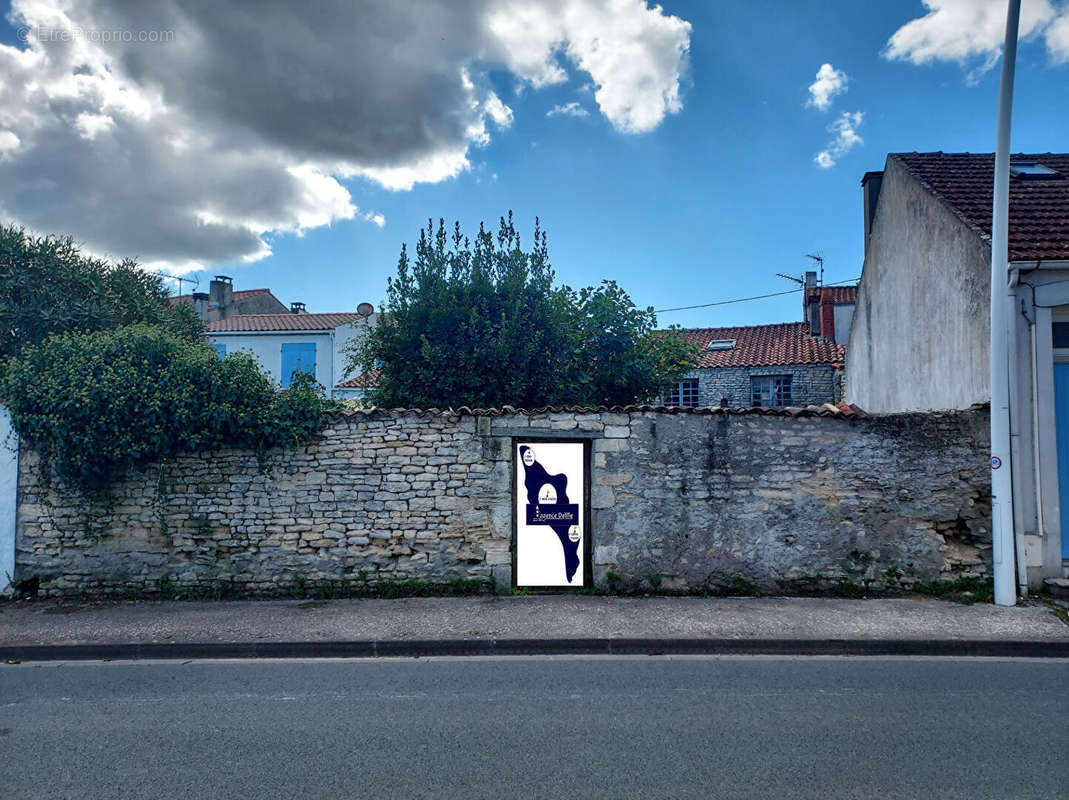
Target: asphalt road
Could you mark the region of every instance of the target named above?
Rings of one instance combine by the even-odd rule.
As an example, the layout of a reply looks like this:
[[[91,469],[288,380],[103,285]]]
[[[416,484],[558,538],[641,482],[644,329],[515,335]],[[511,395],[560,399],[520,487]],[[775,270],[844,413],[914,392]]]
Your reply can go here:
[[[0,796],[14,798],[395,798],[448,797],[759,798],[1041,798],[1064,797],[1069,783],[1069,663],[1064,661],[928,660],[829,658],[672,658],[638,657],[275,662],[0,665]]]

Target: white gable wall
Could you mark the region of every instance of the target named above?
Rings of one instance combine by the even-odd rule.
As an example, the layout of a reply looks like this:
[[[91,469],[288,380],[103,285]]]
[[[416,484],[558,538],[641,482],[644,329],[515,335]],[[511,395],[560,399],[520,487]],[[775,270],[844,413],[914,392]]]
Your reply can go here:
[[[845,399],[871,413],[940,409],[961,409],[989,400],[988,361],[989,248],[978,235],[905,171],[897,161],[888,159],[867,251],[846,352]]]

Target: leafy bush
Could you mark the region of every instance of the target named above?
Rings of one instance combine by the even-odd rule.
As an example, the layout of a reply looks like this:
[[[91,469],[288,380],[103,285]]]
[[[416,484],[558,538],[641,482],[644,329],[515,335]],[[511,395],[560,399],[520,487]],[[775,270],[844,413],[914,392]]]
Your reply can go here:
[[[110,329],[141,322],[163,326],[192,339],[202,331],[202,325],[189,303],[172,306],[162,277],[143,271],[130,259],[115,265],[83,255],[69,237],[31,237],[19,228],[0,226],[0,358],[18,355],[24,347],[42,343],[49,335],[75,331],[88,332]]]
[[[567,287],[555,287],[546,238],[536,219],[533,245],[525,251],[510,212],[495,235],[481,226],[473,242],[463,235],[458,222],[449,235],[442,221],[421,231],[413,262],[403,246],[395,278],[390,278],[384,311],[375,327],[351,348],[348,369],[365,373],[380,368],[379,384],[365,399],[378,406],[439,407],[512,405],[527,408],[562,404],[589,405],[621,405],[652,399],[664,385],[678,379],[697,358],[696,349],[673,332],[657,331],[653,309],[638,309],[614,281],[577,291]]]
[[[18,360],[10,360],[0,377],[0,401],[10,409],[16,429],[65,482],[88,493],[104,493],[110,482],[130,469],[183,452],[201,451],[227,446],[263,449],[304,442],[316,432],[327,404],[310,376],[301,374],[290,387],[279,392],[250,355],[236,353],[221,359],[205,341],[157,326],[140,324],[88,334],[69,333],[53,336],[40,345],[27,346]]]

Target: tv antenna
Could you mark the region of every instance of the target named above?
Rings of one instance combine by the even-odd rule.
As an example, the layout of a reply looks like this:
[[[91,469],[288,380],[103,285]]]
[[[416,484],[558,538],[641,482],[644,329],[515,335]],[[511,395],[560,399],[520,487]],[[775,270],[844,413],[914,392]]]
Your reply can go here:
[[[780,277],[798,284],[804,287],[804,279],[782,273],[776,273],[777,277]]]
[[[816,262],[819,266],[819,276],[818,285],[823,285],[824,258],[820,255],[810,254],[806,254],[806,257]]]
[[[199,278],[187,278],[160,272],[155,272],[154,274],[160,277],[177,281],[179,285],[178,295],[183,294],[183,282],[187,282],[191,284],[191,288],[195,291],[199,286]]]

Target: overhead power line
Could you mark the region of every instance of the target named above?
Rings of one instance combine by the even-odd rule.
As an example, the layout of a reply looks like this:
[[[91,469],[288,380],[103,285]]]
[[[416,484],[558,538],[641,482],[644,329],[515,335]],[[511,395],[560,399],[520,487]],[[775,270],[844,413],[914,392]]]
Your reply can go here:
[[[797,293],[805,291],[804,287],[801,288],[754,296],[681,307],[670,308],[657,310],[655,309],[654,313],[666,313],[678,311],[712,307],[780,296]],[[860,278],[853,279],[823,284],[823,286],[836,286],[856,283]]]

